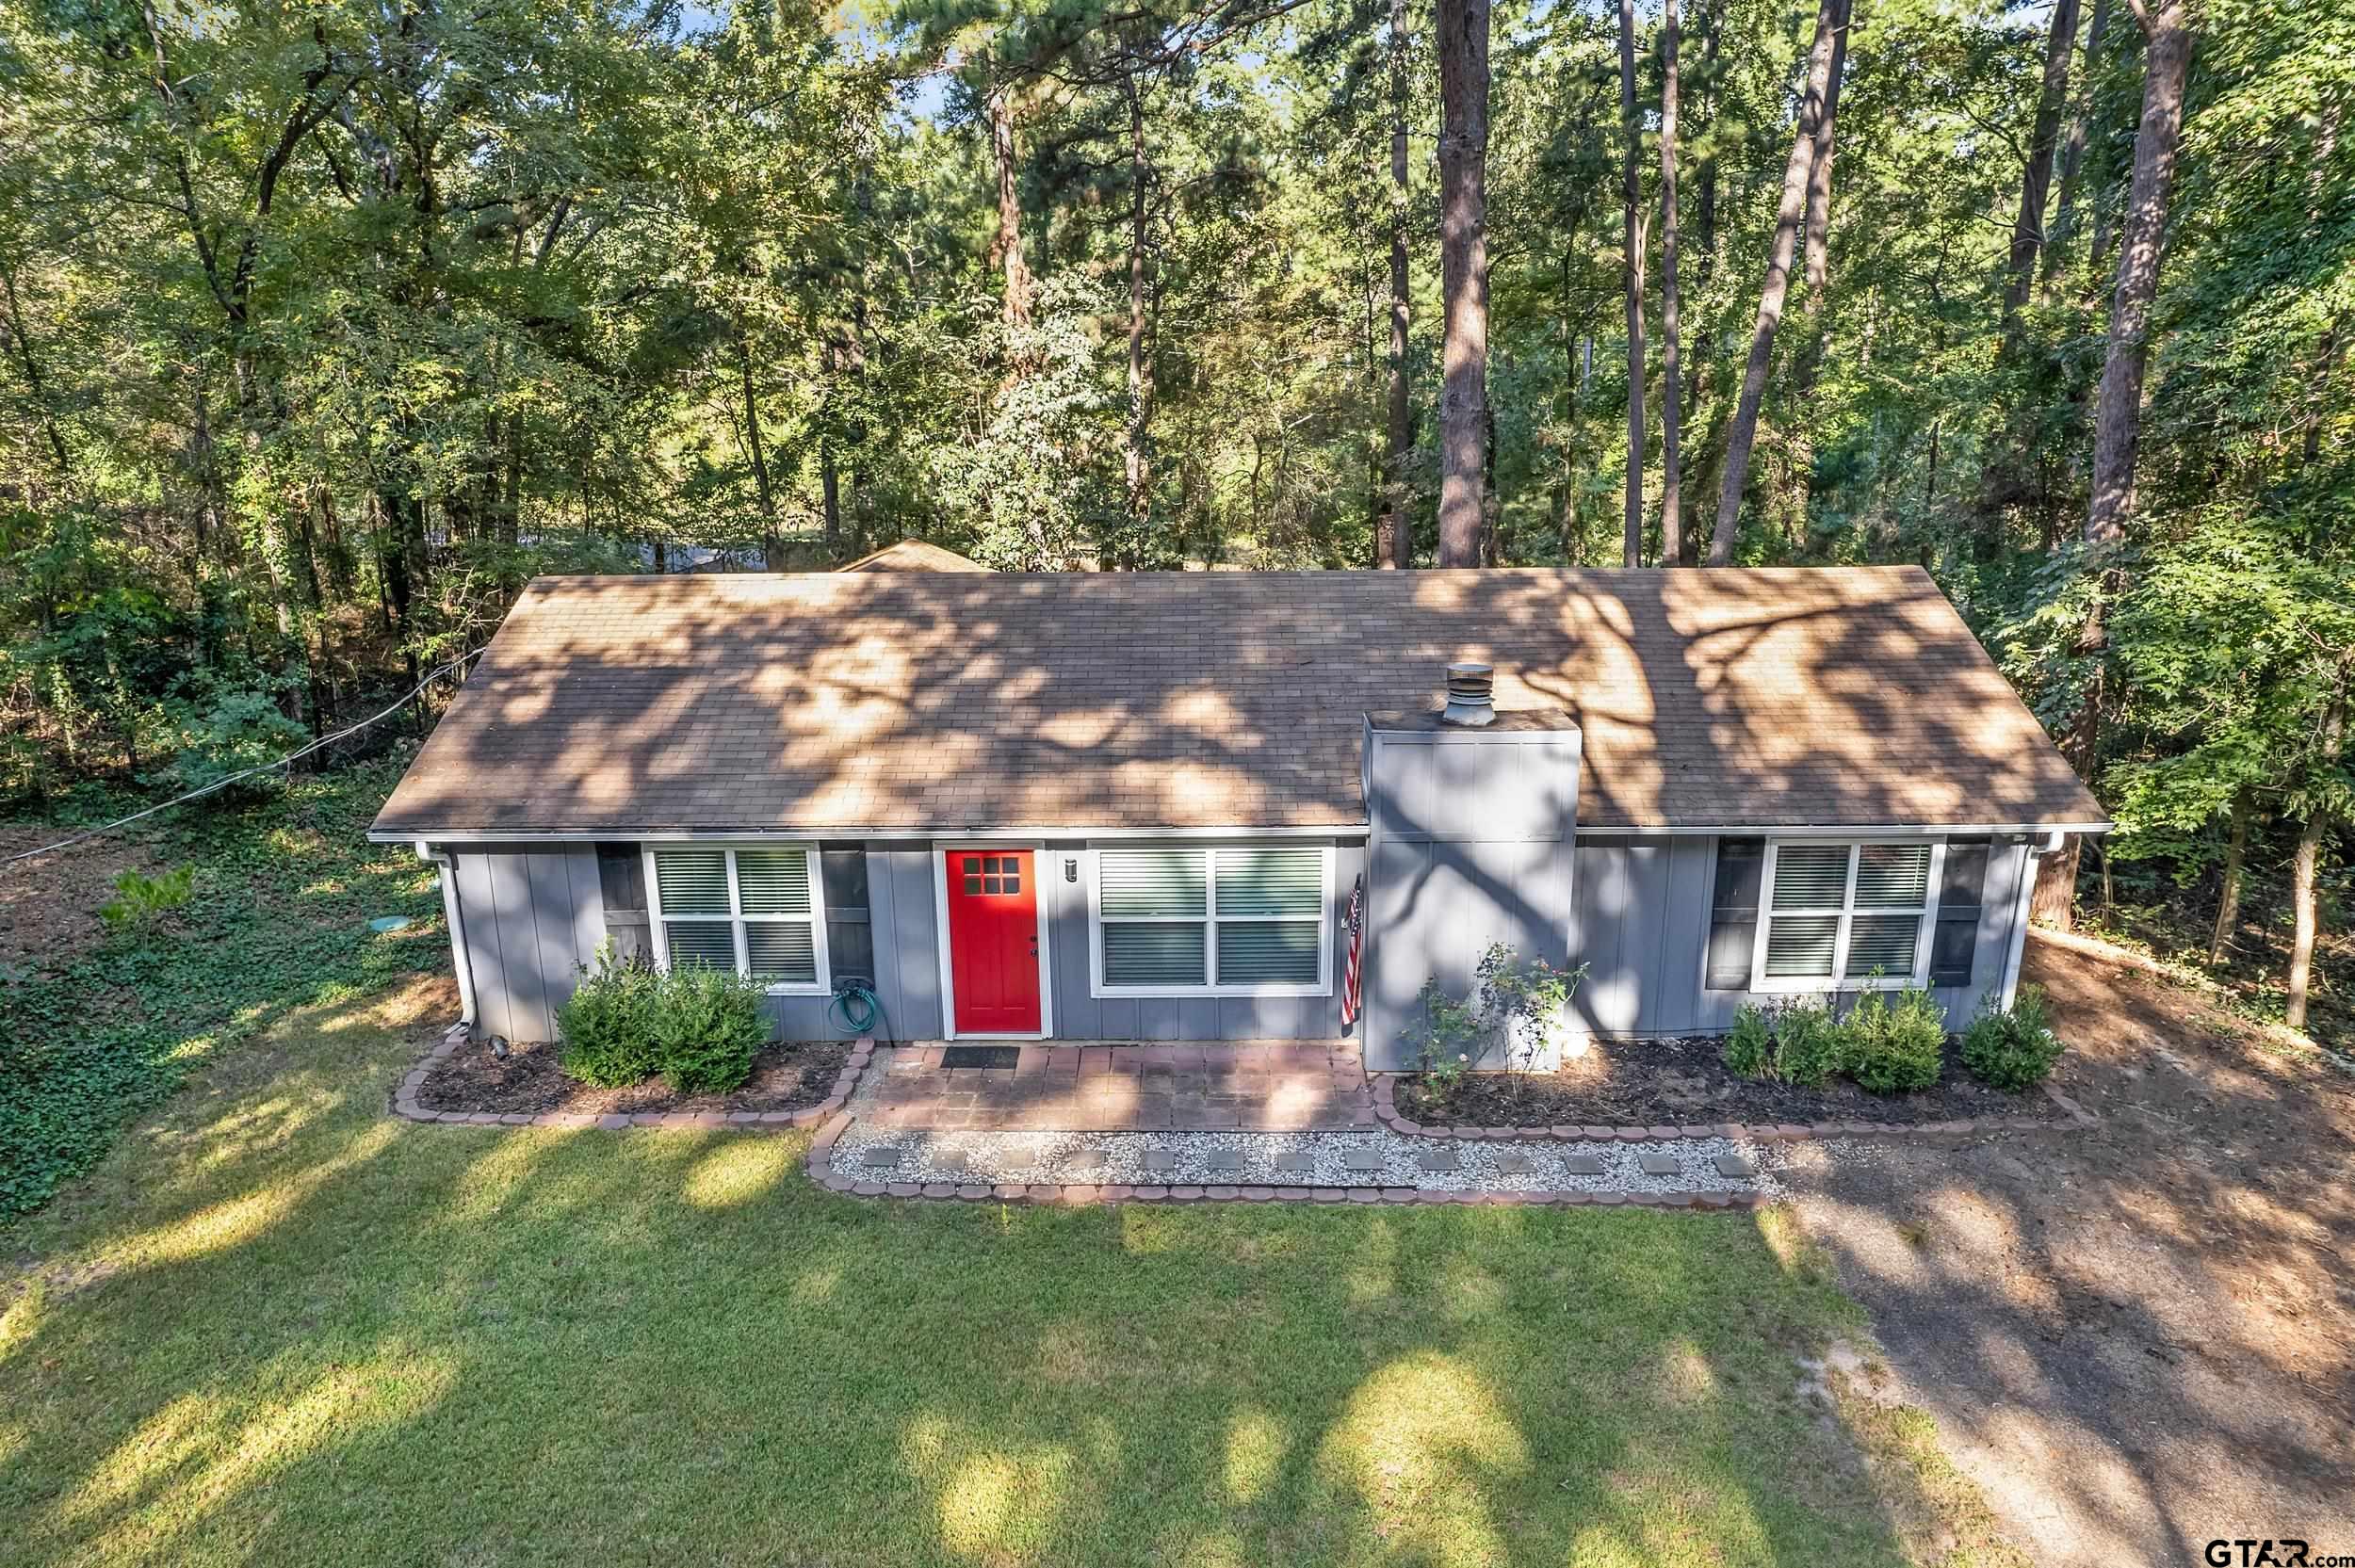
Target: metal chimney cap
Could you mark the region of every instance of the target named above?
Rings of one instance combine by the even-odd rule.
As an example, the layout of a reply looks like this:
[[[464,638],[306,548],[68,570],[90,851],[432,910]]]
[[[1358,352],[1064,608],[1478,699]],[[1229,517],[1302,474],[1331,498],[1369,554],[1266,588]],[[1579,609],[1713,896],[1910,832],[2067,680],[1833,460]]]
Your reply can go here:
[[[1447,668],[1446,704],[1440,717],[1448,723],[1467,727],[1482,727],[1494,722],[1496,715],[1493,705],[1493,667],[1485,663],[1464,661],[1450,664]]]

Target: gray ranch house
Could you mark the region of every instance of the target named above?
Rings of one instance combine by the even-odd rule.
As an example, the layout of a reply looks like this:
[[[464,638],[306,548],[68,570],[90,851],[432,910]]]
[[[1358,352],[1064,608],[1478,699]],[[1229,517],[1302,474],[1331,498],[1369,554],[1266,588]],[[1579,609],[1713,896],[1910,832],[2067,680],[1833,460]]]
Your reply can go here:
[[[529,586],[370,831],[438,864],[467,1023],[479,1034],[540,1041],[602,943],[662,964],[716,963],[762,981],[786,1038],[844,1033],[836,990],[868,985],[891,1039],[1324,1039],[1360,1030],[1370,1068],[1406,1067],[1425,979],[1463,994],[1491,942],[1586,971],[1562,1039],[1719,1032],[1743,1003],[1909,984],[1928,987],[1957,1026],[1985,998],[2007,1005],[2016,986],[2037,857],[2108,823],[1925,572],[1910,568],[1047,574],[889,573],[540,578]]]

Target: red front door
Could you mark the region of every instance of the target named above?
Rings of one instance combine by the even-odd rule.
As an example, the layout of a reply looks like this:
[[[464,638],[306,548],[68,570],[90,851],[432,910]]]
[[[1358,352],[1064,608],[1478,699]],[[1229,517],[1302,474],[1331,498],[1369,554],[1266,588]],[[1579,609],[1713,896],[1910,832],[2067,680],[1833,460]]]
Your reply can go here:
[[[959,1034],[1036,1034],[1041,1028],[1038,902],[1031,850],[959,849],[946,852],[950,944],[955,1031]]]

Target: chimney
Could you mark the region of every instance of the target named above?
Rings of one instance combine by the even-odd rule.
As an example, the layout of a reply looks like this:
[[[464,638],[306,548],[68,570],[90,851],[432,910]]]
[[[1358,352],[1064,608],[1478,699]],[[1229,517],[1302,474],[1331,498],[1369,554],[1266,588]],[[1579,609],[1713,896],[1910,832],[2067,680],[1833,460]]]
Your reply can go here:
[[[1443,722],[1464,727],[1481,727],[1492,723],[1496,717],[1492,700],[1493,670],[1486,663],[1460,662],[1449,665],[1447,670],[1446,704],[1441,716]]]

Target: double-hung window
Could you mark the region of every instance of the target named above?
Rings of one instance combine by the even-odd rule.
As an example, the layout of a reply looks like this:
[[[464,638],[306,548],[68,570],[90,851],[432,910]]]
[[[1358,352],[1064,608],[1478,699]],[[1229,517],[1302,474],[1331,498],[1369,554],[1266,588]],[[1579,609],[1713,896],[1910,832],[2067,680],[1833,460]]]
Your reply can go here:
[[[1801,991],[1845,987],[1896,986],[1922,981],[1928,956],[1927,927],[1934,915],[1942,845],[1922,842],[1834,843],[1787,840],[1768,842],[1762,880],[1766,895],[1755,950],[1753,990]]]
[[[721,849],[655,847],[646,851],[664,962],[672,968],[699,965],[726,969],[764,984],[771,992],[823,994],[827,978],[827,946],[817,853],[804,847]]]
[[[1099,849],[1096,857],[1094,974],[1096,994],[1324,994],[1329,991],[1330,849],[1320,846],[1181,847],[1145,845]]]

